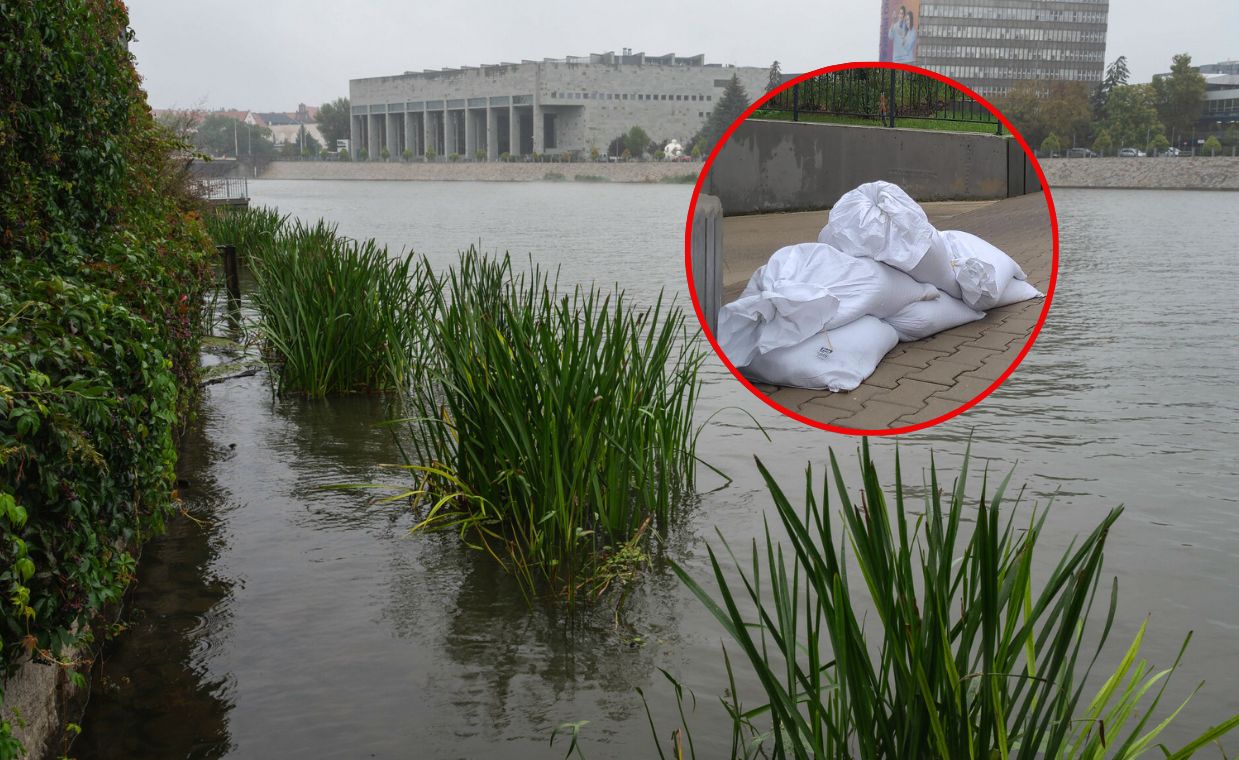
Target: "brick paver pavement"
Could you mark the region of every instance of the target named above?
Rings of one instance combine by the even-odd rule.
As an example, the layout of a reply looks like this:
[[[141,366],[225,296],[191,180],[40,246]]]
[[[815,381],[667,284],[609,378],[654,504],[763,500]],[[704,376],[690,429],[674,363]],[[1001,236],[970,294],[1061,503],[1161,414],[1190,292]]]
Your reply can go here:
[[[808,418],[841,427],[870,430],[904,427],[945,415],[980,394],[1011,365],[1028,340],[1045,300],[1037,299],[988,311],[984,319],[954,328],[917,342],[900,343],[886,356],[871,376],[854,391],[842,393],[758,385],[773,401]],[[1025,269],[1029,281],[1044,293],[1049,286],[1052,264],[1052,234],[1043,194],[1039,193],[1001,201],[923,203],[931,222],[940,229],[956,229],[974,233],[1008,253]],[[736,299],[754,270],[781,246],[815,240],[828,215],[821,211],[791,214],[767,214],[725,219],[725,302]]]

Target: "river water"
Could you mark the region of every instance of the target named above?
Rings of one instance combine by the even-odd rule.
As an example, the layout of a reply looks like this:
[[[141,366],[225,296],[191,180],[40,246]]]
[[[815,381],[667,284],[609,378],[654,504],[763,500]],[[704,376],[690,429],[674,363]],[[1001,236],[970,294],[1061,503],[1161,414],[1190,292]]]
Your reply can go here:
[[[209,387],[182,464],[187,514],[147,549],[128,616],[130,628],[108,648],[74,754],[81,758],[354,757],[561,758],[567,746],[547,747],[554,726],[579,719],[589,758],[649,757],[654,748],[637,688],[645,690],[664,736],[673,728],[674,699],[659,667],[680,677],[699,697],[690,721],[699,757],[723,756],[730,734],[717,698],[726,686],[718,626],[662,565],[654,568],[625,602],[619,619],[601,609],[569,630],[551,609],[527,607],[513,584],[449,536],[408,536],[409,515],[351,492],[320,489],[338,483],[392,482],[399,453],[378,423],[387,412],[379,401],[361,398],[318,403],[274,399],[262,374]],[[1239,394],[1235,394],[1238,220],[1233,193],[1064,190],[1055,194],[1062,235],[1060,286],[1046,327],[1023,365],[1005,385],[968,413],[929,430],[873,444],[888,476],[897,443],[906,474],[926,466],[932,449],[940,466],[954,472],[969,436],[979,464],[1004,473],[1012,466],[1030,504],[1056,495],[1042,549],[1045,562],[1119,503],[1127,506],[1107,545],[1106,572],[1119,578],[1120,598],[1113,642],[1124,646],[1147,615],[1146,657],[1168,666],[1188,630],[1196,632],[1170,695],[1208,681],[1167,737],[1173,746],[1239,709]],[[344,233],[417,250],[442,267],[470,243],[561,266],[563,281],[618,282],[640,301],[663,289],[683,295],[682,236],[688,186],[254,181],[254,200],[303,217],[336,219]],[[858,442],[787,421],[753,398],[711,356],[706,365],[701,418],[722,410],[701,438],[699,454],[736,480],[699,498],[666,550],[699,577],[706,578],[705,541],[718,545],[715,528],[739,547],[758,534],[769,506],[751,459],[756,454],[793,489],[807,462],[822,463],[830,446],[847,461]],[[704,489],[721,485],[703,474]]]

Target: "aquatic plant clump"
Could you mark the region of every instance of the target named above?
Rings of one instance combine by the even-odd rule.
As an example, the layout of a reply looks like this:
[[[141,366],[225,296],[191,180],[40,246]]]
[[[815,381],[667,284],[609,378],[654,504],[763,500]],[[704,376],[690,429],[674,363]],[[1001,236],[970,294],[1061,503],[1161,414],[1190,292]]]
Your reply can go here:
[[[280,214],[277,209],[268,207],[240,207],[225,206],[204,212],[203,219],[209,235],[216,245],[235,245],[239,257],[246,259],[257,249],[267,247],[284,232],[288,225],[289,214]]]
[[[532,595],[542,581],[571,600],[601,575],[622,575],[615,558],[641,556],[636,547],[649,528],[665,529],[679,500],[692,488],[696,460],[693,411],[700,384],[697,373],[703,356],[690,339],[682,310],[661,301],[643,309],[631,306],[622,292],[604,293],[594,286],[565,293],[539,268],[515,275],[509,257],[490,258],[469,250],[435,288],[435,314],[423,367],[425,381],[415,385],[414,404],[418,418],[411,428],[418,485],[411,493],[426,507],[418,530],[451,529],[498,559]]]
[[[280,391],[318,397],[338,393],[402,390],[411,381],[423,316],[423,306],[429,274],[413,252],[395,260],[373,240],[355,241],[338,236],[335,226],[321,221],[312,226],[297,222],[281,234],[249,250],[249,265],[257,283],[254,304],[260,314],[259,329],[274,360]]]
[[[1239,725],[1239,716],[1228,719],[1173,753],[1157,742],[1160,734],[1186,704],[1186,700],[1166,717],[1153,717],[1188,642],[1168,669],[1156,670],[1139,656],[1145,625],[1091,699],[1083,695],[1114,620],[1118,581],[1112,587],[1104,626],[1093,652],[1086,651],[1085,632],[1100,580],[1104,542],[1121,509],[1112,510],[1094,531],[1068,548],[1042,583],[1033,585],[1034,554],[1046,516],[1044,511],[1019,527],[1000,514],[1010,475],[987,498],[985,483],[975,511],[966,506],[967,454],[959,477],[945,498],[932,462],[921,516],[907,506],[897,455],[892,506],[865,445],[861,456],[863,483],[860,503],[852,502],[834,456],[818,502],[810,473],[806,474],[804,510],[798,511],[759,460],[758,464],[791,546],[776,543],[767,529],[763,542],[754,541],[748,570],[726,546],[741,580],[724,571],[713,549],[708,552],[719,594],[715,597],[677,564],[674,571],[723,626],[750,664],[765,694],[760,705],[742,705],[733,677],[725,704],[733,723],[731,756],[860,759],[945,758],[1134,758],[1155,750],[1158,757],[1186,758]],[[831,524],[829,497],[833,477],[841,522]],[[852,586],[856,578],[862,579],[865,602]]]

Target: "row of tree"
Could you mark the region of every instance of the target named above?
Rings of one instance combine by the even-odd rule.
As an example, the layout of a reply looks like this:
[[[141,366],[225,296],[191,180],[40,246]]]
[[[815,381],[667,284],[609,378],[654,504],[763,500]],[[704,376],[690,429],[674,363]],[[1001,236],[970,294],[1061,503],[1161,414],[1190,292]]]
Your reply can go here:
[[[1174,55],[1170,74],[1156,76],[1148,84],[1131,84],[1126,58],[1122,55],[1107,68],[1102,83],[1092,89],[1082,82],[1023,81],[996,103],[1033,147],[1041,147],[1046,154],[1070,147],[1089,147],[1101,154],[1113,154],[1121,147],[1134,147],[1151,151],[1160,151],[1172,146],[1196,146],[1196,125],[1204,109],[1206,86],[1204,77],[1192,66],[1189,53]],[[1204,146],[1206,151],[1239,143],[1239,130],[1233,127],[1219,139],[1211,134],[1212,142]]]

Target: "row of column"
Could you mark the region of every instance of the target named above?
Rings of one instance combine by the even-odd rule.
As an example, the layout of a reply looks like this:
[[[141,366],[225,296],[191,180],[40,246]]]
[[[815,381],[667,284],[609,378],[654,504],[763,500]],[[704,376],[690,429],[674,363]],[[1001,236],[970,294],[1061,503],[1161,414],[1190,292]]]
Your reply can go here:
[[[532,153],[544,153],[544,128],[541,109],[538,105],[505,107],[468,108],[384,114],[352,115],[350,125],[350,144],[353,158],[358,159],[364,147],[370,159],[378,158],[385,147],[392,158],[399,158],[407,148],[415,156],[425,156],[427,149],[432,147],[439,156],[456,153],[473,159],[479,149],[484,150],[487,161],[499,159],[501,145],[499,123],[501,114],[506,110],[508,118],[508,152],[513,155],[524,155],[520,115],[530,115]]]

